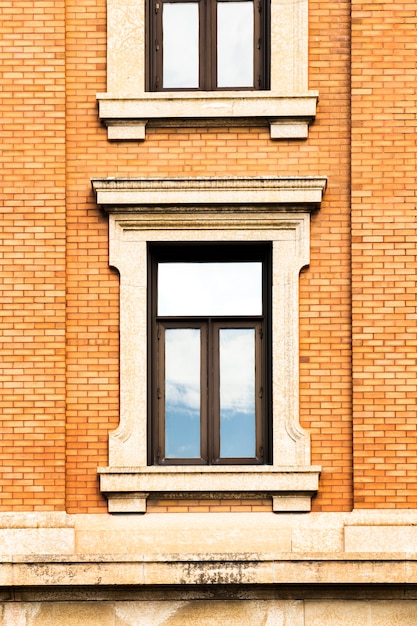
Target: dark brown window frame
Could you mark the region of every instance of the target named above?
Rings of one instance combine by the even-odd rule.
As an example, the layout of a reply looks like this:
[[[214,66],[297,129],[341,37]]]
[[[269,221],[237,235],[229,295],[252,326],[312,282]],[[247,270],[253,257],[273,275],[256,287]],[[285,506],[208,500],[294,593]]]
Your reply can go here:
[[[254,87],[217,87],[217,3],[234,0],[147,0],[146,56],[147,60],[146,73],[146,91],[231,91],[266,90],[270,88],[270,0],[254,0]],[[195,88],[162,88],[163,64],[162,5],[165,2],[199,2],[199,86]]]
[[[148,464],[155,465],[236,465],[267,464],[272,463],[271,444],[271,418],[272,414],[271,397],[271,250],[270,244],[175,244],[158,244],[148,244],[148,283],[150,287],[148,295],[148,327],[151,331],[148,336]],[[185,261],[255,261],[263,262],[263,314],[259,316],[170,317],[157,315],[157,268],[160,261],[180,262]],[[164,333],[166,328],[201,328],[201,371],[203,384],[201,390],[201,420],[200,458],[166,458],[165,454],[164,357]],[[255,328],[256,452],[254,457],[220,458],[219,362],[218,333],[219,328]]]

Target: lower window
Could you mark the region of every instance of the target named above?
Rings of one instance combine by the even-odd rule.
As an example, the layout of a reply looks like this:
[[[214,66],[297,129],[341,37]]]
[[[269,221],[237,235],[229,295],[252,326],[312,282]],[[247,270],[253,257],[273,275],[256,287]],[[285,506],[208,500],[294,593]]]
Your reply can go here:
[[[150,352],[150,464],[265,464],[269,462],[270,387],[268,374],[269,366],[270,245],[223,245],[218,243],[193,245],[153,245],[149,247],[150,269],[149,319],[151,331]]]

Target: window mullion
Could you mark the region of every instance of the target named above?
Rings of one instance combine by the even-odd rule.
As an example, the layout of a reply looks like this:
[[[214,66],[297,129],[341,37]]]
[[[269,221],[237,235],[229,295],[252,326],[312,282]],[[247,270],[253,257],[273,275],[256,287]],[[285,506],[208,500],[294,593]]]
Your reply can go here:
[[[201,383],[200,392],[201,396],[200,411],[200,441],[201,457],[206,464],[210,464],[210,438],[209,425],[211,421],[209,413],[210,409],[209,404],[210,393],[209,344],[209,322],[201,323],[201,370],[200,379]]]
[[[163,53],[163,42],[162,23],[163,5],[162,0],[153,1],[150,9],[152,13],[151,24],[151,47],[150,54],[152,58],[150,79],[152,82],[152,89],[159,91],[162,87],[162,75],[163,69],[162,65]]]
[[[165,345],[164,328],[160,323],[156,323],[156,328],[155,337],[157,357],[157,373],[156,384],[153,393],[153,402],[157,409],[157,414],[155,439],[154,462],[159,464],[165,455]]]
[[[201,0],[202,8],[202,15],[203,19],[201,24],[202,30],[202,47],[200,50],[201,57],[200,62],[203,68],[204,90],[214,90],[217,86],[217,2],[214,0]]]
[[[207,90],[207,78],[206,80],[207,72],[207,54],[208,44],[206,32],[206,24],[207,0],[200,0],[199,5],[199,88],[202,90]]]
[[[269,6],[267,0],[256,0],[254,10],[255,11],[254,18],[254,89],[269,89],[268,81],[269,69],[268,70],[269,59],[269,40],[267,26],[269,22]]]
[[[219,353],[218,326],[214,323],[210,317],[208,321],[209,343],[208,357],[209,375],[209,389],[208,398],[209,402],[208,407],[210,417],[208,422],[210,447],[209,452],[209,463],[214,464],[219,461],[220,453],[220,376]]]
[[[265,446],[265,432],[264,417],[266,402],[265,373],[265,353],[264,349],[265,335],[263,322],[256,324],[255,347],[255,383],[256,395],[255,399],[256,413],[256,455],[260,463],[264,461],[266,453]]]
[[[256,0],[254,3],[254,87],[259,90],[263,85],[262,66],[261,62],[263,46],[264,46],[262,27],[262,22],[263,4],[261,0]]]

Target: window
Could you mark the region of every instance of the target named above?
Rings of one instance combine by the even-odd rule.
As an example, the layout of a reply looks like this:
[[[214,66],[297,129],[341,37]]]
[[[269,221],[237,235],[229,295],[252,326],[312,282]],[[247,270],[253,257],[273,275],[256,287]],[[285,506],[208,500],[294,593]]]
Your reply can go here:
[[[150,67],[148,85],[150,91],[179,90],[258,89],[267,89],[269,84],[267,73],[268,42],[267,29],[269,12],[267,0],[212,0],[182,1],[150,0],[149,7],[149,33],[147,47]]]
[[[92,179],[97,202],[109,215],[110,263],[120,274],[120,424],[110,433],[108,466],[98,468],[101,492],[108,498],[109,513],[145,512],[148,497],[206,498],[272,498],[273,511],[308,511],[318,487],[319,467],[310,464],[310,436],[299,423],[298,380],[298,285],[300,269],[309,264],[310,213],[319,208],[326,185],[326,177],[217,178],[167,179]],[[231,299],[237,303],[239,294],[244,296],[237,309],[211,309],[198,288],[209,280],[201,274],[202,267],[213,280],[217,274],[211,265],[219,263],[224,278],[230,268],[253,264],[253,279],[245,278],[246,289],[236,291]],[[222,409],[237,406],[223,397],[222,371],[226,373],[224,384],[233,387],[237,360],[251,383],[248,394],[238,393],[245,401],[245,430],[252,435],[236,442],[225,429],[223,448],[221,443]],[[175,415],[154,408],[156,401],[164,403],[173,370],[186,385],[188,408],[197,409],[197,437],[184,421],[175,423]],[[178,342],[195,345],[187,351],[199,376],[192,377],[187,366],[177,367]],[[224,346],[242,344],[248,357],[237,359],[238,349],[223,351]],[[195,270],[198,264],[197,280],[184,276],[187,267]],[[152,325],[161,325],[161,338],[156,340]],[[217,280],[215,303],[228,302],[219,293]],[[164,440],[171,416],[176,427]],[[163,303],[164,294],[175,305],[173,310]],[[247,304],[247,293],[255,293],[254,304]],[[188,457],[180,448],[181,441],[189,445]],[[168,404],[179,395],[168,390]],[[167,284],[176,291],[175,299],[168,293]],[[234,278],[227,289],[236,287]],[[158,286],[162,297],[158,304]],[[154,367],[159,358],[159,371]]]
[[[107,0],[107,92],[97,94],[100,118],[107,128],[109,140],[145,140],[147,127],[189,127],[217,125],[269,126],[271,139],[307,139],[309,125],[316,115],[318,92],[308,90],[308,0],[170,0]]]
[[[240,246],[201,244],[197,246],[150,246],[152,272],[151,297],[152,335],[150,365],[152,388],[150,402],[152,441],[151,464],[262,464],[268,461],[269,388],[267,360],[269,338],[268,315],[270,295],[269,276],[269,246],[250,245]]]

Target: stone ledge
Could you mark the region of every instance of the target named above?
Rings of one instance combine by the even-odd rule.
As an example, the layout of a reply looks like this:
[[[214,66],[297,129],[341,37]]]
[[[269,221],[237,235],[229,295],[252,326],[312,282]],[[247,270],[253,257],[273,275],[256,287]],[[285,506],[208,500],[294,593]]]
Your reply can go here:
[[[374,510],[368,509],[355,509],[346,516],[345,522],[345,526],[403,526],[408,525],[417,527],[417,509],[413,508],[414,509],[378,509]]]
[[[212,555],[208,558],[204,555],[145,555],[81,556],[65,557],[23,556],[9,560],[5,557],[0,557],[0,585],[13,587],[40,586],[81,586],[92,585],[101,586],[114,584],[116,580],[118,585],[201,585],[292,584],[373,584],[378,583],[417,584],[417,555],[397,554],[382,555],[373,553],[347,556],[343,553],[325,556],[310,554],[303,555],[279,554],[267,557],[253,554],[225,555]]]
[[[0,529],[20,529],[37,528],[41,529],[54,528],[52,529],[62,528],[67,529],[74,528],[75,524],[74,517],[64,512],[2,512],[0,515]]]
[[[109,500],[109,512],[116,513],[138,512],[142,513],[146,511],[146,500],[148,496],[179,498],[264,498],[269,496],[273,498],[273,512],[287,511],[296,512],[311,511],[311,497],[317,492],[320,467],[313,466],[303,467],[241,466],[227,467],[211,466],[207,467],[197,466],[149,466],[144,467],[98,467],[100,478],[100,489]]]
[[[97,94],[100,118],[107,128],[109,140],[145,140],[147,124],[158,127],[169,127],[174,122],[176,126],[180,125],[189,127],[202,122],[207,126],[231,126],[238,120],[238,125],[270,125],[271,139],[306,139],[308,135],[308,126],[315,117],[318,98],[318,92],[289,96],[284,96],[268,92],[222,92],[207,93],[199,92],[179,93],[145,93],[141,96],[129,98],[120,97],[109,94]]]
[[[153,207],[152,211],[158,211],[159,207],[174,206],[176,213],[185,212],[191,205],[194,213],[197,207],[206,210],[208,206],[224,206],[233,207],[233,211],[240,213],[240,208],[253,204],[270,207],[274,205],[302,205],[302,211],[307,212],[319,208],[328,181],[325,176],[295,176],[291,177],[236,177],[210,178],[206,177],[184,178],[128,178],[92,178],[91,183],[96,196],[96,203],[109,213],[126,212],[129,206],[134,213],[140,213],[141,207]]]

